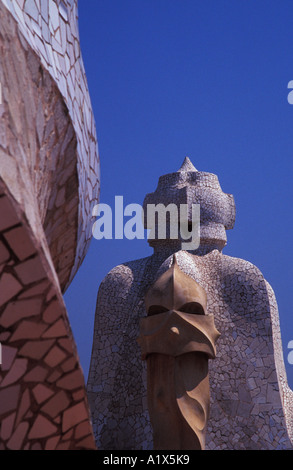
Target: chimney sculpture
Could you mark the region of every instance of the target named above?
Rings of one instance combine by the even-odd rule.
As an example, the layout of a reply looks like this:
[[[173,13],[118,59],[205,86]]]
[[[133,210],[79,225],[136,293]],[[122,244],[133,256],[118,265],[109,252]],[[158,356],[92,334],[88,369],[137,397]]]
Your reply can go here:
[[[191,251],[183,250],[181,237],[148,240],[154,251],[151,256],[122,264],[112,269],[101,283],[98,294],[92,357],[87,388],[97,446],[101,449],[220,449],[291,449],[293,436],[293,393],[288,386],[283,358],[277,303],[273,291],[257,267],[244,260],[224,255],[222,251],[227,242],[226,230],[233,228],[235,217],[234,197],[223,192],[216,175],[196,170],[187,157],[177,172],[161,176],[156,191],[146,196],[144,203],[144,214],[149,204],[186,205],[188,218],[192,212],[192,204],[200,204],[200,245]]]

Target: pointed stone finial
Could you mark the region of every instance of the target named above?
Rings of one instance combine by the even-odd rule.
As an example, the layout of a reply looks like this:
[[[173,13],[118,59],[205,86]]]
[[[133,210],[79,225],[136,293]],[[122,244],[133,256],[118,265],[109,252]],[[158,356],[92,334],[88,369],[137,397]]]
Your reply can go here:
[[[188,157],[186,156],[178,172],[196,172],[198,171],[194,166]]]

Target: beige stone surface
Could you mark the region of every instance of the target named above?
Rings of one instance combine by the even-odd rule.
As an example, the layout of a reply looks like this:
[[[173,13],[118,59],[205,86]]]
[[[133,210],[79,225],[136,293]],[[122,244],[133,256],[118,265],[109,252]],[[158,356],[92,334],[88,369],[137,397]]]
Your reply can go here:
[[[140,335],[138,339],[141,348],[142,358],[147,362],[147,386],[148,408],[153,431],[154,450],[205,450],[205,437],[210,411],[209,359],[216,359],[216,348],[215,344],[220,334],[216,329],[214,323],[214,317],[206,312],[207,300],[206,292],[199,284],[181,271],[174,254],[172,266],[157,279],[147,292],[145,299],[147,316],[140,320]]]

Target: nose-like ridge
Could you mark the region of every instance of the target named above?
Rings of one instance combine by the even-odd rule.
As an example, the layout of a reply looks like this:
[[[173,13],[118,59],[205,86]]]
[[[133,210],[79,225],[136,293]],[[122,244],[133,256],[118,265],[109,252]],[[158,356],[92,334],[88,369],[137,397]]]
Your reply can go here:
[[[158,278],[148,291],[145,297],[146,312],[153,311],[161,306],[168,310],[180,310],[181,307],[190,304],[196,304],[201,306],[203,311],[205,312],[207,303],[206,292],[196,281],[181,271],[177,263],[176,256],[175,254],[173,257],[173,263],[169,269]]]

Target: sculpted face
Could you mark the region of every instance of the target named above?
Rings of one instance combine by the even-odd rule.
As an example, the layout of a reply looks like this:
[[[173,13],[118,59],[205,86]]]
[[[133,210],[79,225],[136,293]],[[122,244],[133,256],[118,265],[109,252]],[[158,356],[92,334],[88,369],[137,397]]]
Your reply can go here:
[[[204,315],[206,310],[207,300],[205,290],[196,282],[180,270],[176,260],[176,256],[174,256],[172,265],[151,287],[147,293],[145,299],[146,310],[149,316],[166,311],[177,310],[187,313]]]
[[[152,285],[145,297],[145,303],[148,316],[141,320],[140,338],[138,340],[142,349],[142,358],[146,358],[148,354],[155,353],[169,354],[174,357],[193,351],[206,353],[210,359],[216,356],[215,343],[219,335],[214,325],[214,317],[206,314],[207,300],[205,290],[195,281],[180,270],[174,254],[172,266]]]
[[[172,266],[151,286],[146,295],[145,300],[147,316],[141,320],[139,342],[141,347],[142,359],[147,359],[148,379],[148,405],[154,433],[154,444],[156,449],[203,449],[205,444],[205,431],[209,413],[209,400],[208,359],[214,359],[216,354],[215,343],[219,335],[214,325],[214,316],[206,314],[207,304],[206,291],[195,281],[180,270],[174,254]]]

